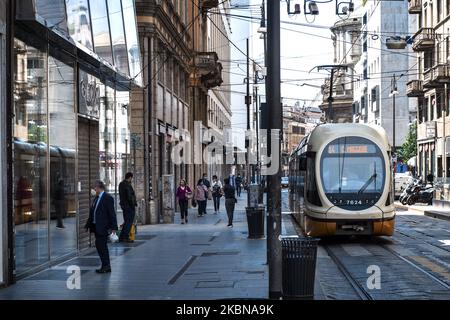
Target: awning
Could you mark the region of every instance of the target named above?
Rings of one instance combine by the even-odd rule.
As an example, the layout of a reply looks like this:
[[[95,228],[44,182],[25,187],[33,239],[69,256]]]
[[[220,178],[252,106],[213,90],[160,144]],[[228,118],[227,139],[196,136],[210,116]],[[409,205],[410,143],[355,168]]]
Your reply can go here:
[[[409,166],[416,167],[417,165],[417,157],[415,156],[413,157],[407,161],[407,163]]]

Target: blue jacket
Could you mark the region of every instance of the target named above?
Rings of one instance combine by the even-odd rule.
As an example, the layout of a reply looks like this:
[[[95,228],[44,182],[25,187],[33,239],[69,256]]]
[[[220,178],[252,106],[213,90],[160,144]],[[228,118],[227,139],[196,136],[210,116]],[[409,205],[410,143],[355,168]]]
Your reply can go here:
[[[114,200],[112,196],[105,192],[101,198],[97,208],[96,215],[96,224],[93,223],[94,219],[94,212],[95,208],[94,203],[91,205],[90,212],[88,220],[86,224],[86,229],[90,229],[90,232],[95,233],[102,236],[105,236],[109,234],[111,230],[118,231],[116,214],[114,206]]]

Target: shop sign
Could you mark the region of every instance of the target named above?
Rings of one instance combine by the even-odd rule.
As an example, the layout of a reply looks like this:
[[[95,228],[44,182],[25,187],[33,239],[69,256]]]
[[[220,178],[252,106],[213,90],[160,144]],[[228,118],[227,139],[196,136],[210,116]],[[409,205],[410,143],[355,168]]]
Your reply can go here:
[[[429,138],[434,138],[436,135],[436,122],[432,121],[426,123],[426,137]]]
[[[90,117],[99,118],[100,114],[100,87],[101,83],[99,79],[81,70],[80,69],[79,76],[79,113]]]

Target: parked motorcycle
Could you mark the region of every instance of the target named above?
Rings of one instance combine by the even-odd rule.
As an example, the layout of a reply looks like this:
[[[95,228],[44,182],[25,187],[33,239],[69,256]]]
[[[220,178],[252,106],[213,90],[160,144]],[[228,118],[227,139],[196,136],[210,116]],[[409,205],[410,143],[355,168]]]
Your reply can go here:
[[[401,203],[404,205],[406,205],[409,197],[413,192],[414,188],[422,184],[421,180],[417,179],[413,179],[402,192],[402,193],[399,198],[400,203]]]
[[[432,205],[433,195],[434,191],[434,187],[432,186],[433,185],[420,183],[412,187],[411,193],[407,198],[406,203],[409,205],[413,205],[417,203],[424,203],[430,205]]]

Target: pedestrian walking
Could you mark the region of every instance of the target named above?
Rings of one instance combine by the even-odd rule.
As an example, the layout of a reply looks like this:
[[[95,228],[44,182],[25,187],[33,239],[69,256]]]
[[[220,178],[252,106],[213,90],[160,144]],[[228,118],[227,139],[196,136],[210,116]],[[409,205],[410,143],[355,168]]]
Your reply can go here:
[[[101,181],[96,181],[94,189],[96,195],[92,204],[88,220],[85,226],[85,230],[95,234],[95,243],[97,251],[101,260],[102,265],[101,268],[96,270],[97,273],[107,273],[111,272],[110,257],[107,243],[108,241],[108,236],[115,235],[118,229],[117,224],[116,214],[114,206],[114,200],[112,196],[105,192],[105,184]]]
[[[213,176],[212,189],[212,194],[214,205],[215,214],[219,214],[218,213],[220,209],[220,200],[222,196],[222,184],[221,182],[216,175]]]
[[[119,189],[120,205],[122,209],[123,213],[123,217],[124,221],[122,229],[120,233],[119,242],[134,242],[131,240],[129,240],[130,232],[135,218],[137,203],[135,193],[131,183],[133,178],[133,173],[129,172],[125,174],[125,178],[119,185]]]
[[[228,227],[232,228],[233,226],[233,219],[234,215],[235,205],[237,202],[237,200],[235,196],[235,189],[230,183],[230,179],[228,178],[224,180],[225,185],[223,189],[225,197],[225,205],[227,213],[228,219]]]
[[[235,179],[235,185],[238,197],[242,196],[241,195],[242,185],[243,180],[240,174],[238,173],[237,177]]]
[[[207,188],[204,184],[202,179],[200,179],[197,184],[195,191],[194,198],[196,201],[198,205],[198,217],[202,217],[204,213],[205,214],[206,214],[207,194],[208,189]]]
[[[176,196],[178,200],[180,208],[181,218],[181,224],[187,224],[188,222],[188,202],[192,197],[192,191],[184,179],[182,179],[177,189]]]
[[[207,177],[207,175],[205,172],[203,175],[203,184],[206,188],[205,194],[206,202],[205,207],[204,214],[207,214],[206,208],[207,206],[207,202],[208,200],[212,200],[211,184]]]

